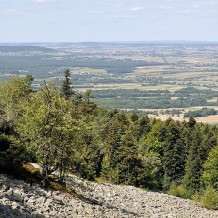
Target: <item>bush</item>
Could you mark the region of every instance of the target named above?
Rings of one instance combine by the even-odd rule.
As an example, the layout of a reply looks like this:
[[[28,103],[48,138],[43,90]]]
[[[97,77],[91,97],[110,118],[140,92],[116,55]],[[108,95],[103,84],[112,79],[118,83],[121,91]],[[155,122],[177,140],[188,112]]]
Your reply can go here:
[[[10,143],[7,136],[4,134],[0,134],[0,152],[6,152],[10,147]]]
[[[178,197],[187,198],[189,198],[189,193],[186,188],[182,185],[176,185],[176,183],[172,183],[168,192],[168,194]]]
[[[202,197],[200,193],[197,192],[191,196],[191,199],[196,202],[199,203],[201,203],[201,197]]]
[[[217,209],[218,207],[218,192],[213,188],[209,186],[208,186],[206,190],[204,192],[201,198],[201,202],[203,206],[209,209]]]

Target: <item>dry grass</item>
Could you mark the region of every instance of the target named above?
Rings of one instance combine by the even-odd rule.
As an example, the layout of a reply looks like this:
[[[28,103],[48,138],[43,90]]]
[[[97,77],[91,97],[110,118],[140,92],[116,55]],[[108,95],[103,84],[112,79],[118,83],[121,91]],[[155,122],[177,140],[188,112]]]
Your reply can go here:
[[[35,167],[28,163],[23,163],[22,166],[25,170],[32,174],[39,174],[40,172],[41,171],[37,168],[35,168]]]
[[[208,100],[207,102],[217,102],[218,98],[216,97],[213,98]]]

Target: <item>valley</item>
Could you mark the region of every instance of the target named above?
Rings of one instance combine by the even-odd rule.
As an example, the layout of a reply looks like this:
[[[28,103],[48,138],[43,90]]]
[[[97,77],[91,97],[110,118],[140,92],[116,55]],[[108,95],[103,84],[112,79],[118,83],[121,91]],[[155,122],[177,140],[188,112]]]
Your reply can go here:
[[[59,84],[62,79],[62,74],[65,69],[70,69],[71,73],[71,78],[74,89],[81,93],[87,90],[92,90],[93,101],[99,105],[109,109],[116,108],[127,110],[135,110],[143,112],[148,109],[153,112],[158,111],[158,116],[160,110],[168,110],[168,108],[191,110],[192,107],[214,107],[218,106],[217,97],[218,99],[218,44],[210,42],[153,42],[148,43],[144,42],[132,43],[127,42],[121,43],[85,43],[53,43],[9,44],[0,44],[0,79],[2,81],[14,75],[23,76],[30,73],[35,78],[33,85],[37,90],[43,82]],[[209,118],[202,121],[211,123]],[[183,116],[184,112],[181,111],[180,115]]]

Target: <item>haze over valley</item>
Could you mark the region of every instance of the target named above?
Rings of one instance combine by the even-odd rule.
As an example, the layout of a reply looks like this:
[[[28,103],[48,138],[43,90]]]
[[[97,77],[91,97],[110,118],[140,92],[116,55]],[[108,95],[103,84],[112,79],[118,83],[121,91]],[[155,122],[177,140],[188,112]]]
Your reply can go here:
[[[218,66],[217,62],[218,50],[218,44],[214,42],[184,42],[177,41],[173,42],[140,42],[104,43],[100,42],[92,43],[44,43],[2,44],[0,47],[0,72],[2,81],[13,76],[24,76],[30,73],[34,78],[33,86],[36,90],[45,82],[59,84],[63,78],[63,71],[69,69],[71,73],[71,77],[73,88],[79,92],[83,92],[86,90],[92,90],[93,101],[99,105],[108,108],[117,108],[127,110],[137,110],[144,111],[149,114],[158,115],[161,119],[166,119],[169,114],[177,115],[176,119],[183,120],[184,114],[191,110],[199,110],[204,107],[212,107],[216,109],[218,105],[217,101],[218,91]],[[213,120],[200,118],[200,121],[216,124],[218,118],[213,117]]]

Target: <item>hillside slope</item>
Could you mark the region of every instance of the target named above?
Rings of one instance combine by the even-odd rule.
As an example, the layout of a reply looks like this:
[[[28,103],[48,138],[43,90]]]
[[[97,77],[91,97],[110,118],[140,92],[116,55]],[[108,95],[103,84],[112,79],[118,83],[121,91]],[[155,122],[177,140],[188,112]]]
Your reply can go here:
[[[76,198],[68,194],[57,191],[50,191],[42,189],[37,184],[32,186],[22,181],[12,179],[5,175],[0,174],[0,218],[5,217],[10,218],[17,217],[21,218],[42,217],[57,217],[62,218],[66,217],[71,218],[84,217],[101,217],[116,218],[145,217],[172,217],[183,218],[193,217],[212,218],[218,217],[218,211],[211,211],[200,207],[192,202],[193,201],[178,198],[161,193],[149,192],[130,186],[118,186],[106,184],[91,183],[74,176],[67,179],[68,186],[77,192],[80,197]]]
[[[37,46],[0,46],[0,52],[53,52],[56,50],[49,48],[48,48]]]

